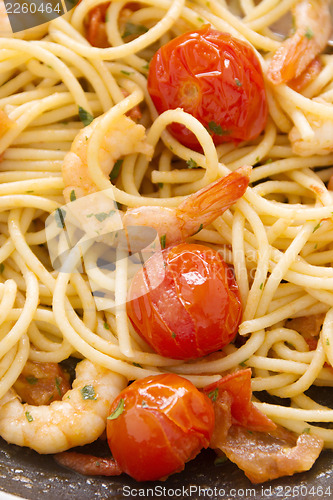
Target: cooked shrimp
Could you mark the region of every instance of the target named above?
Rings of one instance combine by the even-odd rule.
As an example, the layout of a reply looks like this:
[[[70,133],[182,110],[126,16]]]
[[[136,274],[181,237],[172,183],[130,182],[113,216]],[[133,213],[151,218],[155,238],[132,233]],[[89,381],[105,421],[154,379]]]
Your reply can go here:
[[[105,137],[100,153],[100,163],[105,175],[109,175],[117,159],[126,154],[138,153],[139,152],[151,156],[153,151],[151,146],[145,142],[145,128],[128,117],[122,115]],[[66,202],[70,202],[70,195],[74,189],[76,199],[77,198],[88,195],[98,191],[97,187],[90,178],[87,163],[87,148],[89,139],[101,119],[97,118],[91,122],[91,124],[81,130],[74,140],[70,151],[65,157],[62,169],[62,174],[65,186],[64,195]]]
[[[144,206],[127,210],[122,220],[124,226],[146,226],[154,228],[160,236],[165,236],[165,241],[167,245],[184,240],[193,235],[212,222],[240,198],[244,193],[248,185],[251,167],[245,166],[223,178],[221,178],[189,196],[176,208],[171,208],[155,206]],[[117,159],[123,155],[139,152],[152,156],[152,146],[145,142],[145,130],[143,126],[135,123],[130,118],[122,116],[105,138],[101,153],[101,166],[105,175],[109,175]],[[63,164],[62,173],[65,186],[64,195],[66,202],[70,200],[72,191],[76,192],[74,199],[97,192],[97,187],[90,178],[87,163],[87,144],[92,133],[99,120],[98,117],[87,127],[81,130],[73,143],[71,150],[66,156]]]
[[[300,133],[296,127],[293,127],[289,134],[289,139],[291,143],[293,153],[302,156],[323,155],[331,153],[333,150],[333,120],[321,120],[320,118],[308,116],[307,119],[314,133],[315,134],[307,139],[303,139]],[[318,98],[314,100],[320,101],[320,99]]]
[[[295,6],[293,10],[293,18],[295,22],[295,32],[291,37],[284,41],[274,55],[267,72],[268,79],[274,84],[279,84],[287,82],[294,78],[297,78],[307,67],[315,57],[323,51],[326,46],[332,31],[332,23],[330,9],[330,0],[300,0]]]
[[[73,447],[90,443],[97,439],[105,429],[106,421],[111,402],[127,384],[126,378],[94,364],[85,359],[76,366],[76,378],[71,389],[63,396],[62,401],[54,401],[48,406],[35,406],[27,404],[22,404],[18,396],[11,388],[0,401],[0,436],[8,442],[21,446],[27,446],[41,453],[57,453]]]
[[[128,210],[123,217],[123,222],[124,226],[134,226],[141,225],[155,228],[160,237],[165,236],[165,245],[170,245],[177,242],[182,241],[198,232],[204,227],[211,223],[220,215],[239,199],[244,193],[248,185],[251,167],[244,166],[224,177],[219,179],[198,191],[190,195],[176,208],[172,208],[153,206],[144,206]]]

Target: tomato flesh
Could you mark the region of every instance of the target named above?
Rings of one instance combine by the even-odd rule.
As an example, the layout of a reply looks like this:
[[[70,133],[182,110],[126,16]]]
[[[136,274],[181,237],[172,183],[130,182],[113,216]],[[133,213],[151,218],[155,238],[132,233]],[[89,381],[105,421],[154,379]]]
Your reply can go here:
[[[206,25],[200,30],[186,33],[170,41],[156,52],[150,64],[148,79],[148,90],[158,112],[161,113],[169,109],[182,108],[200,121],[210,133],[216,145],[231,141],[236,143],[253,139],[259,135],[266,125],[268,109],[263,74],[258,58],[250,45],[225,33],[214,30]],[[169,126],[170,133],[185,146],[198,150],[200,146],[194,134],[181,124],[174,123]]]
[[[197,390],[193,384],[182,377],[172,374],[163,374],[136,381],[121,392],[111,405],[110,416],[114,415],[117,408],[122,403],[122,412],[115,418],[107,419],[107,437],[109,446],[113,456],[120,468],[138,481],[155,480],[163,478],[175,472],[183,470],[185,462],[195,457],[203,447],[208,447],[214,429],[214,413],[213,406],[209,398]]]
[[[242,312],[242,308],[237,285],[231,270],[225,263],[218,252],[203,245],[183,243],[163,250],[163,262],[159,255],[155,254],[149,259],[149,270],[157,275],[164,271],[164,278],[156,288],[151,288],[145,267],[132,279],[127,305],[127,313],[136,331],[161,355],[176,359],[194,359],[219,350],[231,342],[236,335]]]

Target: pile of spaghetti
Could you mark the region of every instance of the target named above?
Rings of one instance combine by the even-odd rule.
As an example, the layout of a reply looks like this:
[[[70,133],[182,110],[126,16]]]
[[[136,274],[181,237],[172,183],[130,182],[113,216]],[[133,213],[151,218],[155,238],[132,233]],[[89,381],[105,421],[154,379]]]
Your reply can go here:
[[[333,411],[305,394],[311,386],[333,386],[333,196],[328,184],[333,173],[333,57],[320,38],[325,30],[319,15],[306,28],[301,48],[295,45],[293,58],[283,64],[292,69],[301,52],[307,54],[317,44],[300,78],[282,76],[279,82],[270,64],[285,42],[272,28],[295,6],[295,0],[254,2],[242,0],[236,5],[217,0],[146,0],[140,2],[84,0],[70,12],[44,26],[36,35],[2,36],[0,46],[0,434],[10,442],[32,447],[43,453],[58,451],[41,444],[44,435],[36,428],[32,437],[26,428],[33,420],[32,410],[22,405],[22,417],[2,410],[18,391],[14,387],[28,361],[58,363],[70,357],[89,360],[96,369],[96,379],[109,371],[118,375],[114,397],[128,381],[168,372],[181,375],[200,388],[219,380],[224,375],[250,366],[256,407],[278,424],[298,434],[314,434],[323,440],[326,448],[333,448],[333,430],[326,424],[333,421]],[[189,195],[242,166],[252,166],[250,184],[243,197],[189,240],[218,250],[226,263],[233,267],[244,309],[237,340],[219,351],[196,360],[177,361],[155,353],[134,329],[122,304],[112,309],[97,307],[86,272],[64,273],[52,268],[44,225],[47,217],[78,197],[71,186],[62,175],[63,162],[77,135],[86,126],[88,136],[76,146],[88,149],[85,167],[98,189],[111,189],[121,211],[143,206],[175,208]],[[206,25],[251,44],[263,69],[269,115],[263,132],[253,140],[223,142],[215,147],[208,131],[193,117],[179,108],[159,116],[147,88],[148,66],[157,49],[183,33],[197,31]],[[113,148],[119,149],[114,170],[106,176],[101,165],[94,167],[105,134],[124,119],[145,127],[147,139],[141,150],[131,147],[132,135],[119,125]],[[190,148],[178,141],[169,126],[176,122],[185,124],[196,136],[202,147]],[[116,261],[113,282],[116,294],[126,297],[127,271],[123,260]],[[290,406],[259,402],[262,391],[281,398],[290,398]],[[296,32],[289,40],[298,36],[300,14],[295,10]],[[80,388],[91,388],[89,373]],[[326,2],[317,0],[317,8],[324,13]],[[69,447],[80,444],[67,435]],[[95,439],[102,431],[105,420],[96,431]]]

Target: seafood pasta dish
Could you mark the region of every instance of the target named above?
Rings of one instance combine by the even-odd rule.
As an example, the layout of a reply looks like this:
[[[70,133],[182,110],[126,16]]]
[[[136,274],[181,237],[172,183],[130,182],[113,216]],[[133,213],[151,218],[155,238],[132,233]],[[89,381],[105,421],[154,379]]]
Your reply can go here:
[[[331,51],[332,21],[329,0],[208,0],[110,0],[82,0],[66,13],[25,31],[13,29],[11,5],[0,2],[0,436],[8,442],[51,455],[61,464],[84,474],[110,476],[125,473],[139,481],[164,479],[180,470],[204,448],[214,448],[220,461],[228,459],[237,464],[254,484],[310,469],[323,448],[333,448],[333,410],[312,398],[314,387],[333,387],[333,55]],[[111,451],[108,457],[86,455],[75,448],[105,438]],[[70,376],[69,362],[76,364],[76,373]]]

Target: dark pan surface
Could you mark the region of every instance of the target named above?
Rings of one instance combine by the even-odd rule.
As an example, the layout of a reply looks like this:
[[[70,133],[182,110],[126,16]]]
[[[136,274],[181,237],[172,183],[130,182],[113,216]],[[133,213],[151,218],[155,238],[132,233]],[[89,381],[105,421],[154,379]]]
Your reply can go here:
[[[118,500],[138,498],[150,499],[167,498],[171,499],[188,498],[195,500],[206,498],[213,500],[235,500],[299,499],[315,500],[333,498],[333,451],[324,450],[310,471],[279,479],[259,485],[252,485],[239,468],[229,461],[219,466],[214,465],[215,453],[211,450],[205,450],[194,460],[188,463],[184,471],[170,477],[164,482],[138,483],[124,474],[115,478],[86,477],[59,466],[54,460],[52,456],[40,455],[29,449],[7,444],[0,437],[0,499],[2,490],[30,500],[46,499],[51,500]],[[322,404],[333,407],[332,388],[312,388],[306,393]],[[91,445],[84,447],[84,451],[101,456],[105,455],[107,448],[104,442],[100,441]]]

